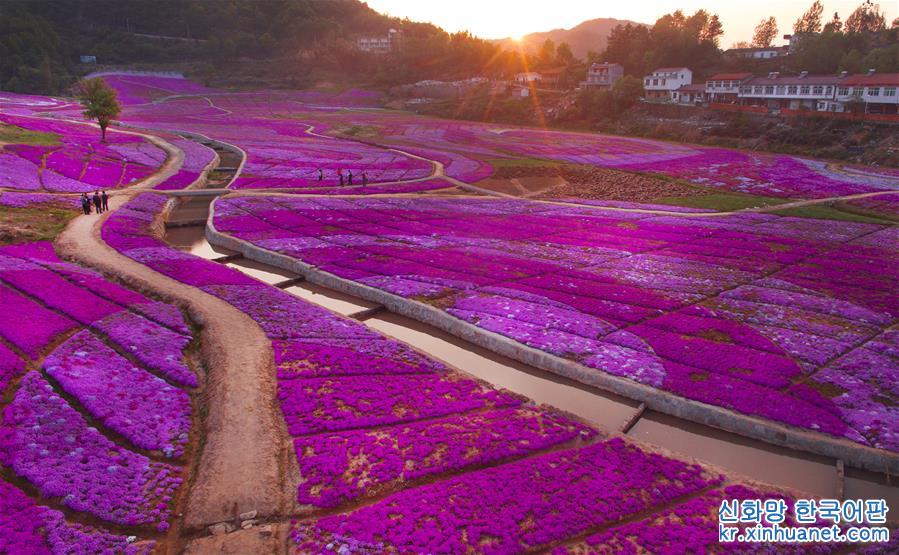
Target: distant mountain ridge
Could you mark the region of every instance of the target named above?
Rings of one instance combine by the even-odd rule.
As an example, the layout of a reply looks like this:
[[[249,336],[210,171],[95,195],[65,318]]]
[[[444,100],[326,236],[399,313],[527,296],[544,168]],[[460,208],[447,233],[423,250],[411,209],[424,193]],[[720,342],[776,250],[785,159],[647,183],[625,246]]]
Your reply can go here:
[[[556,43],[565,42],[569,44],[574,55],[579,58],[584,58],[589,50],[600,52],[605,48],[608,36],[612,29],[618,25],[625,25],[629,22],[633,25],[647,25],[639,22],[609,18],[598,18],[585,21],[569,29],[555,29],[548,31],[531,33],[526,35],[519,41],[509,38],[493,40],[504,48],[514,49],[521,45],[527,51],[536,50],[544,43],[547,38]]]

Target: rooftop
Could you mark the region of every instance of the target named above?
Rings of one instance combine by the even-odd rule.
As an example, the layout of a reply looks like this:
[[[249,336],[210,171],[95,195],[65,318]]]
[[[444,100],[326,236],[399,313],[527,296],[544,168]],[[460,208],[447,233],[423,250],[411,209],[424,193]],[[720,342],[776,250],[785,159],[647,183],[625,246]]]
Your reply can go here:
[[[712,76],[708,79],[713,81],[718,80],[740,80],[754,76],[752,73],[746,72],[739,73],[738,71],[734,73],[719,73]]]
[[[661,67],[663,68],[658,68],[653,71],[653,73],[666,72],[676,72],[681,70],[685,70],[690,71],[689,68],[685,67]]]
[[[690,93],[705,92],[705,83],[696,83],[692,84],[684,85],[677,89],[677,92],[685,92]]]
[[[862,74],[852,75],[844,79],[840,84],[849,86],[858,85],[878,85],[899,86],[899,73],[876,73],[872,74]]]
[[[750,85],[832,85],[845,82],[841,76],[837,75],[810,75],[802,76],[798,75],[786,76],[779,75],[777,76],[772,76],[754,77],[745,84]]]

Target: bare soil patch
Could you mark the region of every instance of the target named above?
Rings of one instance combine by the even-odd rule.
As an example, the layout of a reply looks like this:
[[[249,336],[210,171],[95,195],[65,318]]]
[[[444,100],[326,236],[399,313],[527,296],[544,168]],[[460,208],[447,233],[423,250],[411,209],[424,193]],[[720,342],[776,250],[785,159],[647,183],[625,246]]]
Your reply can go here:
[[[529,197],[551,199],[572,197],[595,200],[610,200],[643,202],[652,201],[661,197],[684,197],[704,194],[706,190],[678,181],[661,177],[586,165],[548,165],[544,166],[514,166],[498,167],[490,179],[479,182],[478,186],[504,193]]]
[[[5,245],[37,241],[53,240],[78,213],[74,210],[47,206],[36,208],[15,208],[3,207],[0,211],[0,245]]]

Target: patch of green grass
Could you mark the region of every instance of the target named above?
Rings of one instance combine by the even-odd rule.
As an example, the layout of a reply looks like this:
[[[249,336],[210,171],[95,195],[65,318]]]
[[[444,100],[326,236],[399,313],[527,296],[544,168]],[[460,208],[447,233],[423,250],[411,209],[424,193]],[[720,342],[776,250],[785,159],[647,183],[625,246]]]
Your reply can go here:
[[[694,196],[676,197],[662,197],[654,200],[653,203],[689,207],[726,212],[765,206],[774,206],[792,201],[784,198],[747,195],[736,193],[712,193]],[[885,218],[845,211],[831,205],[823,203],[805,206],[779,209],[766,212],[774,215],[796,217],[889,225],[897,223]]]
[[[560,167],[564,164],[554,161],[545,159],[533,158],[494,158],[486,160],[489,164],[495,168],[510,167]]]
[[[789,199],[728,193],[712,193],[693,196],[675,197],[661,197],[652,201],[655,203],[727,212],[749,208],[787,203]]]
[[[380,136],[380,128],[375,126],[361,125],[354,125],[347,128],[338,129],[338,133],[345,136],[354,137],[363,137],[368,138]]]
[[[48,206],[40,207],[16,208],[3,208],[0,212],[0,245],[8,245],[36,241],[52,241],[62,232],[70,220],[79,214],[77,210]]]
[[[60,143],[58,134],[34,131],[26,129],[13,125],[0,123],[0,143],[15,144],[21,144],[37,146],[58,146]]]
[[[817,204],[800,207],[786,208],[770,212],[775,215],[834,220],[853,222],[889,225],[895,224],[896,222],[886,219],[843,211],[836,207],[825,204]]]

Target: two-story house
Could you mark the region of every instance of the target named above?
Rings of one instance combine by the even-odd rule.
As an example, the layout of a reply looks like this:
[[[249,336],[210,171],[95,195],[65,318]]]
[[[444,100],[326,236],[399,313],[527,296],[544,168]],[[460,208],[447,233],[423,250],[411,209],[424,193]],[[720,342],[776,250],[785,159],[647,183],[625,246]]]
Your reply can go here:
[[[899,73],[889,73],[879,74],[870,69],[867,74],[851,75],[842,80],[837,87],[834,99],[833,111],[843,111],[850,107],[860,107],[865,113],[882,114],[899,114]]]
[[[740,86],[739,99],[741,105],[762,106],[772,109],[791,109],[828,110],[828,102],[832,100],[837,87],[845,77],[841,75],[808,75],[807,71],[795,76],[782,76],[777,72],[773,72],[763,77],[754,77],[748,80]]]
[[[604,62],[602,63],[593,63],[589,66],[587,71],[586,80],[580,83],[580,87],[595,87],[608,89],[612,87],[620,78],[624,76],[624,69],[621,64]]]
[[[712,76],[706,81],[705,87],[706,97],[709,102],[722,103],[737,103],[740,87],[754,76],[750,73],[743,73],[719,73]]]
[[[692,72],[689,68],[683,67],[665,67],[654,70],[651,74],[644,77],[645,99],[649,101],[664,102],[668,102],[672,100],[672,92],[678,90],[681,86],[692,84]]]

